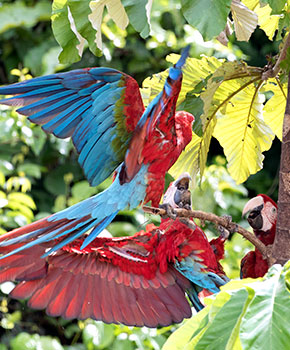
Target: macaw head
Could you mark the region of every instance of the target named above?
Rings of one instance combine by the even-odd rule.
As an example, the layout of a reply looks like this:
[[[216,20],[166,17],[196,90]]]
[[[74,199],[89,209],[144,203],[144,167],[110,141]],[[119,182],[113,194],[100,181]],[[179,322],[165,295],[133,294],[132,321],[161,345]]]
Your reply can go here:
[[[169,186],[164,196],[163,200],[163,204],[168,204],[172,206],[174,208],[184,207],[186,204],[190,206],[191,204],[191,194],[189,190],[189,183],[191,180],[189,173],[185,172],[180,175],[177,180],[173,181]]]
[[[243,210],[243,216],[249,213],[247,220],[253,229],[256,236],[265,244],[272,244],[274,240],[276,228],[277,214],[277,204],[270,198],[267,195],[260,194],[247,202]]]

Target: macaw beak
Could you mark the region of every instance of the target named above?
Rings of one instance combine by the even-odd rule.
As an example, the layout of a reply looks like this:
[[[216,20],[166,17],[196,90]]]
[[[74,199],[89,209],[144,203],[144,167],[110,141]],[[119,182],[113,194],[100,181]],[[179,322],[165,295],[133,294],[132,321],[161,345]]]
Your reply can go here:
[[[258,196],[251,199],[251,200],[247,202],[243,210],[242,215],[245,216],[248,212],[249,214],[247,220],[252,228],[258,230],[262,229],[263,225],[263,218],[262,211],[264,207],[264,201],[262,197]]]

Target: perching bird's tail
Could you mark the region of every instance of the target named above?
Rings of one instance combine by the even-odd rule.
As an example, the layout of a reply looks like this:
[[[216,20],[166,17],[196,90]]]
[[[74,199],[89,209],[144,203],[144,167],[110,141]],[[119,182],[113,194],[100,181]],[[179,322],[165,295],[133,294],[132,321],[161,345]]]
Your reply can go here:
[[[25,226],[12,231],[0,236],[0,247],[8,246],[21,243],[25,243],[1,257],[0,259],[14,254],[25,249],[32,247],[39,244],[56,240],[51,248],[43,255],[46,256],[90,231],[89,235],[85,239],[82,248],[85,247],[97,237],[102,230],[107,227],[121,209],[122,210],[127,207],[134,208],[140,204],[140,198],[145,198],[146,187],[145,178],[147,167],[145,166],[140,169],[137,175],[131,182],[120,185],[118,175],[112,185],[103,192],[74,205],[64,210]]]

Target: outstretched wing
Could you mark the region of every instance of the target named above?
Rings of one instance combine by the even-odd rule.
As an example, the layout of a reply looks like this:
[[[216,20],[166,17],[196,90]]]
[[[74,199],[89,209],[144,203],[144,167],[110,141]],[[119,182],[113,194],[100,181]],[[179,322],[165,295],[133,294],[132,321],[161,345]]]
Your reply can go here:
[[[161,118],[164,118],[164,122],[169,121],[175,114],[176,104],[181,87],[182,79],[182,68],[185,63],[189,53],[190,46],[187,46],[182,52],[179,60],[174,66],[169,69],[169,73],[164,85],[163,89],[148,106],[136,126],[127,152],[126,151],[125,159],[120,176],[121,183],[129,181],[133,178],[140,168],[143,162],[143,157],[142,153],[146,140],[150,139],[151,135]]]
[[[39,245],[3,259],[0,263],[0,283],[9,280],[16,280],[20,282],[11,293],[12,298],[29,299],[28,305],[33,308],[46,310],[49,315],[56,316],[61,316],[68,319],[76,318],[81,319],[91,318],[109,323],[120,323],[133,326],[142,326],[155,327],[159,325],[164,326],[179,322],[183,319],[191,316],[191,309],[185,297],[185,290],[190,289],[190,283],[179,273],[170,266],[166,273],[161,273],[158,268],[152,278],[148,279],[144,275],[132,272],[130,268],[131,262],[136,263],[139,258],[135,255],[139,248],[132,242],[124,241],[126,247],[122,248],[118,243],[115,247],[115,258],[108,259],[104,249],[98,254],[98,243],[102,247],[108,239],[97,238],[92,249],[88,246],[85,250],[81,251],[77,248],[70,247],[59,251],[45,259],[41,258],[47,248],[43,245]],[[122,269],[114,261],[120,256],[127,260],[126,269]],[[0,252],[5,253],[10,250],[12,246],[0,248]]]
[[[144,107],[137,82],[131,77],[112,68],[92,68],[82,69],[40,77],[0,88],[0,95],[15,95],[14,97],[2,99],[0,103],[13,106],[24,106],[16,110],[21,114],[28,116],[31,122],[42,125],[43,130],[60,138],[71,137],[79,156],[79,162],[90,184],[96,186],[109,176],[123,160],[133,131],[144,111]]]

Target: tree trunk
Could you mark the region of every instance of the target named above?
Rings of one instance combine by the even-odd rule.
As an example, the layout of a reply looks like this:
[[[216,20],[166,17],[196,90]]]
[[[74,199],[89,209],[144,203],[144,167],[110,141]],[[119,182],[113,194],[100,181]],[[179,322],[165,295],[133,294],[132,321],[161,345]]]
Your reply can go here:
[[[273,247],[272,255],[277,263],[283,264],[290,259],[290,74],[289,72],[288,81],[288,87],[287,100],[283,126],[283,133],[280,168],[279,179],[278,213],[276,235]]]

